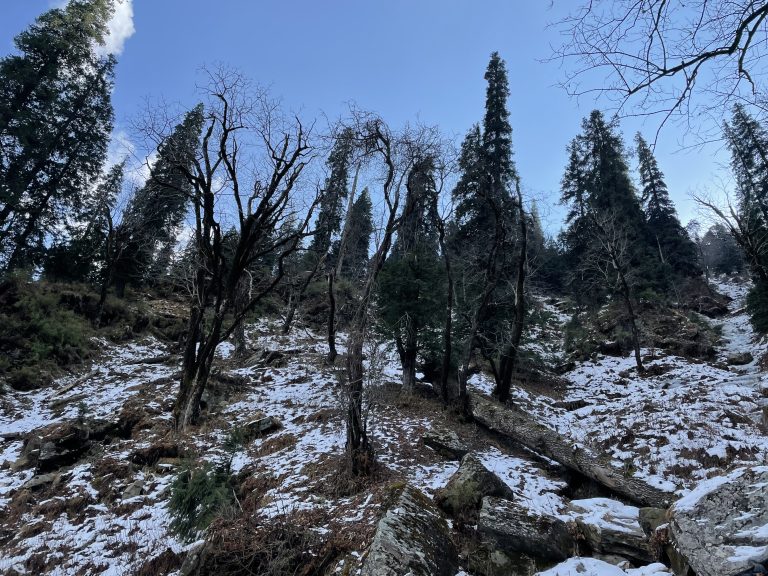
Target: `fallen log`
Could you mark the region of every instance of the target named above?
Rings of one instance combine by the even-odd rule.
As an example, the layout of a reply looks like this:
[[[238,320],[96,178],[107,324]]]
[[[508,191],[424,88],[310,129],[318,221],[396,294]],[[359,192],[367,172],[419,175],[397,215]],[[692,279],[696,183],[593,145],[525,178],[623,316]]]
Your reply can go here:
[[[530,415],[512,407],[504,406],[489,398],[474,392],[469,392],[470,408],[473,417],[477,422],[525,447],[535,451],[588,478],[604,486],[610,490],[642,506],[665,508],[674,500],[674,494],[660,488],[652,486],[643,479],[625,475],[624,470],[614,467],[609,460],[587,446],[578,446],[571,440],[538,422]]]

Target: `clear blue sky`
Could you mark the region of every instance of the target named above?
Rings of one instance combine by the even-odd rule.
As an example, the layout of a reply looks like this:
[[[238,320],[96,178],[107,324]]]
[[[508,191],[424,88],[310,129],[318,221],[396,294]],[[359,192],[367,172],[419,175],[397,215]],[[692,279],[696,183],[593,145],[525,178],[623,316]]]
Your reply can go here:
[[[118,130],[126,130],[131,118],[141,113],[148,97],[191,105],[196,101],[195,85],[201,64],[223,62],[238,68],[260,84],[266,85],[290,107],[303,110],[305,115],[337,117],[351,100],[362,108],[375,110],[394,125],[417,118],[426,124],[438,124],[446,134],[460,138],[483,114],[485,83],[482,77],[491,51],[498,50],[508,65],[511,94],[509,106],[514,134],[515,158],[528,196],[537,198],[550,232],[558,230],[563,209],[558,207],[559,183],[567,160],[565,146],[579,131],[581,119],[601,103],[571,100],[556,84],[563,75],[557,64],[540,62],[550,55],[550,44],[558,43],[558,31],[548,26],[581,0],[488,0],[477,2],[454,0],[297,0],[291,2],[234,0],[133,0],[134,33],[126,42],[119,61],[114,99]],[[663,131],[657,147],[657,157],[683,221],[697,215],[687,193],[716,185],[727,157],[718,144],[691,151],[680,151],[678,127],[670,126]],[[39,14],[62,0],[3,0],[0,27],[0,54],[11,52],[13,37]],[[652,140],[656,126],[629,119],[621,123],[627,144],[639,128]]]

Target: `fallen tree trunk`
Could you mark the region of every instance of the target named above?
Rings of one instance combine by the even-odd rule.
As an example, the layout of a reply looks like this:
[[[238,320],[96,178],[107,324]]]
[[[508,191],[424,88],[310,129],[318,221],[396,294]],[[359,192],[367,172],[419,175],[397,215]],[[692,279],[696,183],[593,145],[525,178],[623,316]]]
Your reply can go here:
[[[502,435],[561,464],[565,467],[582,475],[604,486],[610,490],[642,506],[665,508],[674,500],[674,494],[653,486],[642,479],[625,475],[624,471],[613,466],[609,461],[587,446],[576,446],[573,441],[538,422],[530,415],[514,408],[504,406],[480,394],[470,392],[470,408],[472,416],[477,422]]]

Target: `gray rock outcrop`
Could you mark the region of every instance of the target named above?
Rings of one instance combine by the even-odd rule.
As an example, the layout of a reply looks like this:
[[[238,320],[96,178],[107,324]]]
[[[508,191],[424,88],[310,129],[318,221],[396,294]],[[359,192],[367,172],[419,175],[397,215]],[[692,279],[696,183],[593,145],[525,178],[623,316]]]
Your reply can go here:
[[[689,494],[678,501],[672,508],[670,524],[670,536],[675,547],[698,576],[736,576],[750,570],[755,563],[764,561],[768,556],[768,466],[737,469],[724,477],[718,477],[702,482]]]
[[[458,553],[450,536],[448,526],[433,503],[419,491],[407,485],[395,503],[379,522],[374,538],[362,567],[361,576],[455,576],[458,569]]]

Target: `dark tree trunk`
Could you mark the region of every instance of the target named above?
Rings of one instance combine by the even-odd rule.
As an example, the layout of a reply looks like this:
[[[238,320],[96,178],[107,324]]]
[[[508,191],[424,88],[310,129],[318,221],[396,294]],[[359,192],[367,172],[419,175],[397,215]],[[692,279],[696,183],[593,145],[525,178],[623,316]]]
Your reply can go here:
[[[335,271],[331,270],[327,275],[328,283],[328,298],[329,302],[328,319],[328,331],[327,336],[329,349],[327,357],[327,361],[330,365],[334,363],[338,354],[336,348],[336,330],[335,319],[336,303],[334,291],[334,285]]]
[[[500,365],[500,379],[497,389],[499,400],[506,403],[509,399],[512,377],[517,366],[518,353],[522,338],[526,311],[525,294],[525,284],[527,272],[527,225],[526,216],[523,209],[522,198],[519,183],[516,183],[519,215],[520,232],[521,236],[517,270],[517,277],[515,289],[514,318],[509,344],[502,357]]]
[[[350,335],[350,339],[347,357],[347,391],[348,395],[347,408],[347,439],[346,446],[352,473],[356,475],[365,475],[369,473],[373,458],[371,447],[368,440],[366,428],[362,413],[363,375],[363,348],[364,336],[362,332],[355,332]]]
[[[401,362],[403,392],[412,393],[415,387],[416,379],[416,371],[418,347],[417,336],[417,328],[409,325],[406,329],[405,341],[400,335],[397,336],[396,341],[398,351]]]
[[[634,353],[638,372],[640,373],[644,373],[645,369],[642,361],[640,349],[640,340],[639,331],[637,327],[636,317],[632,302],[630,288],[623,273],[620,270],[619,274],[622,287],[622,293],[629,318],[633,342]]]

